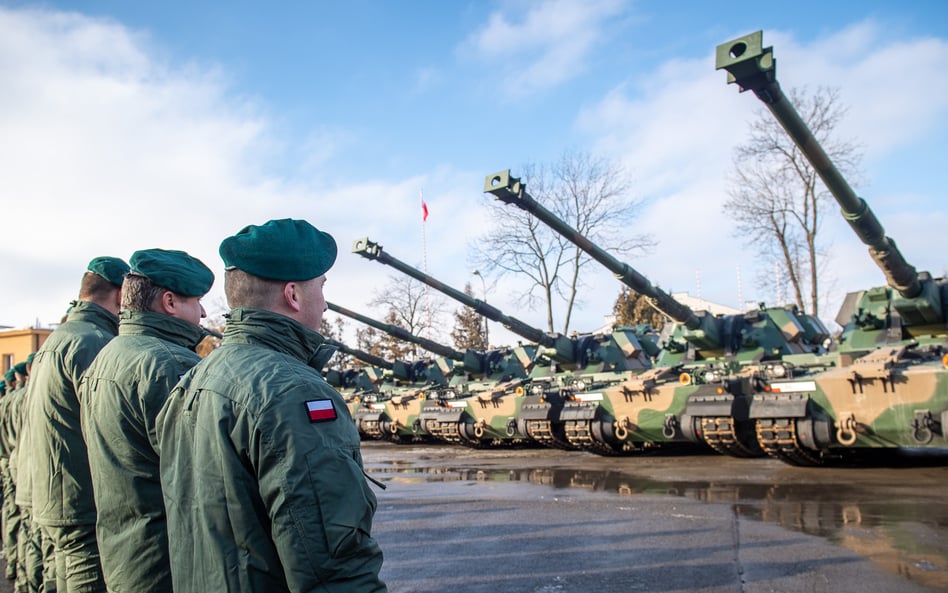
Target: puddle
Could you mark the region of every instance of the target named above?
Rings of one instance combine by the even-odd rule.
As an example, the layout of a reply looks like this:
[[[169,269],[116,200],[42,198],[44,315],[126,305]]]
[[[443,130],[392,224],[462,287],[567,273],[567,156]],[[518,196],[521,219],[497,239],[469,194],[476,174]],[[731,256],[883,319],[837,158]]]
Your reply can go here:
[[[401,482],[439,482],[527,484],[631,497],[644,495],[684,497],[704,502],[731,505],[740,518],[777,524],[785,528],[828,539],[871,560],[882,569],[927,587],[948,590],[948,503],[944,496],[948,482],[948,466],[945,459],[921,457],[873,466],[842,468],[795,468],[770,459],[735,459],[718,456],[611,458],[551,450],[502,452],[390,446],[391,453],[380,447],[365,448],[367,470],[378,480]]]

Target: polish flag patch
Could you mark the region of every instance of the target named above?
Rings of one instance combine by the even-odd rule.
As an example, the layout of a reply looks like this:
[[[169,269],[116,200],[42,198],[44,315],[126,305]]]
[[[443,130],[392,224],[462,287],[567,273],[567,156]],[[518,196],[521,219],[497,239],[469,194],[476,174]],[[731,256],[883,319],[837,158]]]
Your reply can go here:
[[[319,422],[335,420],[337,416],[332,400],[326,399],[324,400],[315,400],[307,401],[306,404],[310,422]]]

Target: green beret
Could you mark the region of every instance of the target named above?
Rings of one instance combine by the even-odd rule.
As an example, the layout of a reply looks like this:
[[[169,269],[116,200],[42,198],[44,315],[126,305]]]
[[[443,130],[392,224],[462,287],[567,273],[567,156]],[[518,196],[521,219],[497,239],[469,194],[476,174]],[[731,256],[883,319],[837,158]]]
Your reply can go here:
[[[113,257],[101,256],[103,257],[97,257],[90,261],[87,269],[91,272],[95,273],[116,286],[121,286],[124,277],[129,271],[129,266],[123,260]]]
[[[32,352],[27,356],[26,360],[26,364],[32,364],[36,354],[36,352]]]
[[[204,296],[210,289],[214,281],[214,276],[211,270],[199,260],[182,251],[157,249],[137,250],[130,258],[131,273],[143,276],[147,278],[157,285],[184,296],[199,297]]]
[[[26,362],[20,362],[15,364],[13,368],[16,374],[27,376],[27,366]]]
[[[11,368],[4,373],[4,380],[8,383],[14,383],[16,380],[15,376],[15,372],[13,368]]]
[[[244,228],[235,235],[227,238],[221,243],[219,251],[227,269],[235,268],[261,278],[280,281],[303,281],[322,276],[332,267],[337,255],[337,246],[332,236],[319,230],[304,220],[283,219],[270,221],[261,226],[251,225]]]

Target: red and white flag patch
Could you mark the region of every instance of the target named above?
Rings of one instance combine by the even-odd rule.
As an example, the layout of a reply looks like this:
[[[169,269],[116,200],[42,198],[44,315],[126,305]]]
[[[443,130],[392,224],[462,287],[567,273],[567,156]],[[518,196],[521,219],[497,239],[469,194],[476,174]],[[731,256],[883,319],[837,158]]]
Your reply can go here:
[[[337,416],[332,400],[327,399],[323,400],[311,400],[306,402],[310,422],[318,422],[336,420]]]

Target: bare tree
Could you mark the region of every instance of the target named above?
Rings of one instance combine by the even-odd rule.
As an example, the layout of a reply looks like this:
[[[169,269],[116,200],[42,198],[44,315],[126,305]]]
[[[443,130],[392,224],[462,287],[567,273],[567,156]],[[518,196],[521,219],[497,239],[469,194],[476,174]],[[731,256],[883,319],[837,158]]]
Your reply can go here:
[[[385,309],[385,322],[402,328],[415,335],[438,341],[440,332],[432,332],[434,328],[442,327],[440,321],[446,308],[443,298],[431,293],[427,286],[408,275],[398,274],[389,276],[388,284],[375,292],[369,305]],[[386,335],[380,335],[386,355],[411,355],[412,359],[418,356],[419,345],[411,344],[396,346],[397,340]]]
[[[642,202],[629,197],[630,183],[624,171],[619,165],[583,152],[565,151],[557,162],[548,166],[529,164],[522,168],[520,176],[533,198],[591,240],[617,256],[645,251],[655,243],[648,234],[631,234],[631,222]],[[473,245],[473,258],[478,267],[501,276],[509,273],[526,276],[531,282],[530,288],[517,300],[522,305],[533,306],[538,302],[545,303],[548,331],[554,332],[554,304],[558,299],[564,306],[563,334],[568,333],[573,310],[579,303],[583,285],[581,269],[592,260],[587,254],[528,213],[492,200],[487,204],[494,227]]]
[[[346,324],[345,319],[341,316],[335,316],[330,320],[324,317],[322,326],[320,332],[324,337],[344,343],[344,337],[346,330]],[[338,351],[332,358],[328,364],[329,368],[335,369],[339,370],[356,366],[356,361],[349,355]]]
[[[729,199],[724,206],[725,211],[736,223],[735,229],[747,244],[759,249],[766,257],[767,266],[776,261],[787,278],[798,307],[815,315],[819,315],[819,287],[820,273],[827,256],[817,239],[829,194],[813,168],[773,116],[762,108],[752,122],[748,141],[737,147],[734,157],[734,169],[730,180]],[[842,174],[852,176],[857,170],[861,157],[853,143],[830,138],[846,112],[835,89],[820,87],[811,95],[805,90],[790,89],[790,99],[824,150]]]

